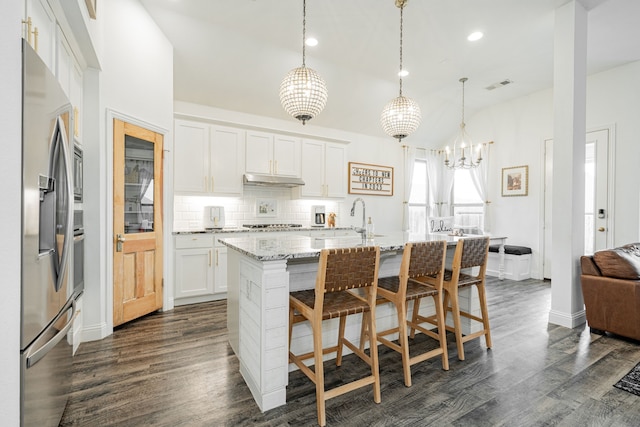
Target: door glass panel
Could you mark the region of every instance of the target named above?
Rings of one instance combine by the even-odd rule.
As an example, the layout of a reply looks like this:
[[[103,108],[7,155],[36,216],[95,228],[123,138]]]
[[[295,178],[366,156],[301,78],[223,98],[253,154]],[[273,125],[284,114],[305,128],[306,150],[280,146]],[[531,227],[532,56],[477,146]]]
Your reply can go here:
[[[125,145],[124,192],[125,196],[124,217],[125,233],[141,233],[154,231],[154,143],[127,135],[125,136]]]
[[[595,143],[586,143],[585,170],[585,234],[584,236],[585,246],[584,250],[586,255],[590,255],[594,253],[595,230],[595,203],[596,177],[595,168],[596,164],[595,151]]]

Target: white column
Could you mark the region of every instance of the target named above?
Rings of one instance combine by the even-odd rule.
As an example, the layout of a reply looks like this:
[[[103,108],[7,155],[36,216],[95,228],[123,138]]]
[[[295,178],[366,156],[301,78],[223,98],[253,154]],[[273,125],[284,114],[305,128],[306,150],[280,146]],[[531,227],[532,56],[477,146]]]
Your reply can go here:
[[[552,296],[549,323],[572,328],[585,322],[584,307],[580,284],[580,274],[579,259],[584,251],[584,171],[586,124],[586,76],[587,12],[578,0],[573,0],[555,10],[554,54],[554,139],[553,152],[554,176],[553,180],[552,225],[553,229],[552,248],[553,263],[552,272]]]
[[[0,343],[0,363],[4,370],[0,388],[2,399],[0,406],[0,414],[3,425],[20,425],[20,351],[21,259],[21,184],[22,146],[21,142],[22,94],[21,34],[24,5],[22,1],[3,2],[0,18],[0,77],[0,93],[2,93],[2,102],[0,106],[0,126],[2,130],[2,154],[0,158],[0,172],[2,205],[0,205],[0,233],[2,240],[0,247],[0,271],[2,271],[2,297],[0,301]]]

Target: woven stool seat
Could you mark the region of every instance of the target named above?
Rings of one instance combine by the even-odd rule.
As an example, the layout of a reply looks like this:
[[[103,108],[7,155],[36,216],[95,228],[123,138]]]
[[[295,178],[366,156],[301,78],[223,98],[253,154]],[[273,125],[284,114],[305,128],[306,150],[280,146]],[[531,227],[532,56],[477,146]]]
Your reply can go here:
[[[409,278],[407,285],[406,294],[406,300],[414,300],[433,295],[438,293],[438,290],[433,286],[427,283],[422,283]],[[384,289],[395,293],[399,291],[400,281],[399,277],[394,276],[392,277],[380,278],[378,284],[378,289]],[[384,300],[384,296],[378,295],[378,301]]]
[[[370,310],[369,305],[348,291],[344,291],[325,294],[322,315],[322,319],[325,320],[364,312]],[[294,299],[305,305],[313,309],[315,305],[315,290],[305,290],[290,293],[290,299]]]

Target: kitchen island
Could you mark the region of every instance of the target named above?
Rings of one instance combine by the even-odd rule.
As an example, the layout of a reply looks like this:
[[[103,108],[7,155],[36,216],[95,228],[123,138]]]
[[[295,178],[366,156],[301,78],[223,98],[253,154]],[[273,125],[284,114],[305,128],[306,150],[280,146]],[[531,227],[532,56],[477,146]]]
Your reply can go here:
[[[404,243],[412,241],[447,240],[449,248],[454,248],[459,237],[444,235],[416,235],[405,233],[390,234],[363,241],[359,235],[322,238],[274,233],[273,234],[226,238],[219,240],[229,248],[227,264],[228,272],[227,320],[230,343],[240,362],[240,371],[261,410],[265,411],[285,404],[289,369],[288,356],[288,292],[314,288],[320,250],[324,248],[332,248],[377,245],[381,249],[379,277],[398,275]],[[312,351],[311,329],[305,322],[294,326],[291,346],[295,353]],[[394,325],[397,320],[392,307],[388,304],[379,306],[376,312],[376,322],[381,330]],[[354,315],[355,320],[348,322],[345,336],[357,343],[360,330],[360,320]],[[326,336],[337,336],[338,318],[325,321]],[[506,238],[491,236],[492,243],[501,245],[501,256]],[[431,301],[424,301],[423,311],[434,310]],[[470,300],[461,293],[461,305]]]

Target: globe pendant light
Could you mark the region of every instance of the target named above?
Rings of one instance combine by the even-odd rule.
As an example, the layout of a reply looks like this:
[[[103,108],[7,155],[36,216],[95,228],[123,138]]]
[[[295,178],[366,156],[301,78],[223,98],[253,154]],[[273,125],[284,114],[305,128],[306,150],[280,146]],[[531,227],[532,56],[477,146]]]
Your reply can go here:
[[[381,115],[381,124],[386,134],[398,139],[399,142],[417,129],[421,120],[421,113],[419,105],[410,98],[403,96],[402,91],[402,73],[403,69],[402,65],[403,53],[403,10],[408,0],[395,0],[395,4],[400,10],[400,63],[399,96],[388,103],[385,107]]]
[[[306,67],[305,60],[306,16],[306,0],[303,0],[302,66],[291,70],[285,77],[280,86],[280,93],[279,93],[281,104],[288,114],[301,121],[303,125],[316,116],[324,109],[327,99],[327,90],[325,82],[319,74],[313,69]]]
[[[458,80],[462,83],[462,117],[460,126],[460,130],[453,143],[453,150],[451,151],[448,145],[445,149],[445,156],[444,165],[450,169],[468,169],[478,167],[482,160],[482,152],[483,144],[474,145],[466,130],[466,125],[464,119],[464,87],[465,83],[468,79],[464,77]]]

